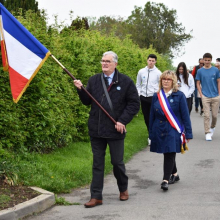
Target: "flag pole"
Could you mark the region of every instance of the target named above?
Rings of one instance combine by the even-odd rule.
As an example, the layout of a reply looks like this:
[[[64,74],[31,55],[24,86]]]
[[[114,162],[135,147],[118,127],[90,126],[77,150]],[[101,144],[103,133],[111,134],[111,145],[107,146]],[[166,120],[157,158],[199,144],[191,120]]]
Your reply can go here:
[[[111,116],[101,105],[86,89],[83,85],[81,88],[85,91],[90,98],[97,104],[100,109],[101,107],[101,109],[110,119],[114,124],[118,124],[117,123]],[[51,53],[50,55],[59,65],[73,80],[76,80],[76,78],[62,65]]]

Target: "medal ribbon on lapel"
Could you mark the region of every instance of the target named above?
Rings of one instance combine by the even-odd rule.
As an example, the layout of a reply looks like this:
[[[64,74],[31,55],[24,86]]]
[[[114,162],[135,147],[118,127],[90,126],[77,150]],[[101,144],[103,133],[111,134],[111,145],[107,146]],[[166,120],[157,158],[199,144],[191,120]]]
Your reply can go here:
[[[170,106],[169,102],[165,94],[163,89],[162,88],[158,94],[157,92],[158,99],[164,113],[167,119],[173,128],[177,130],[181,135],[180,137],[181,139],[181,153],[184,153],[185,150],[188,150],[188,148],[186,144],[186,140],[184,130],[182,126],[180,124],[178,120],[171,107]]]

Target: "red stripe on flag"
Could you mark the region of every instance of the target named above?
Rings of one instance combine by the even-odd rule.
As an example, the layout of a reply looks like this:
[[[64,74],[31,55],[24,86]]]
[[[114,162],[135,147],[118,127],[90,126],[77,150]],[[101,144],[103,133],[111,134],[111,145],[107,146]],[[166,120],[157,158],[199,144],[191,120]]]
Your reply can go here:
[[[5,47],[5,43],[3,39],[1,42],[1,48],[2,56],[3,70],[6,71],[8,70],[8,64],[6,51]]]
[[[13,99],[16,100],[21,93],[25,86],[28,82],[28,79],[27,79],[21,75],[12,68],[9,65],[9,72],[11,88]]]
[[[159,93],[157,95],[161,106],[163,111],[165,115],[172,127],[176,129],[176,128],[171,119],[166,111],[166,110],[163,103]]]

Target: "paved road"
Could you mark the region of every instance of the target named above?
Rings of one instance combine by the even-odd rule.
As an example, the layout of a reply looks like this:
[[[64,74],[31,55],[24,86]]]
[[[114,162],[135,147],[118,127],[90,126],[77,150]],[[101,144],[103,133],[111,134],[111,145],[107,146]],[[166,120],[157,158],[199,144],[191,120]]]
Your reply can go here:
[[[62,195],[67,201],[80,203],[82,205],[64,206],[55,206],[37,216],[32,216],[27,219],[36,220],[102,220],[153,220],[157,219],[170,220],[177,220],[181,219],[194,220],[215,220],[220,219],[220,124],[220,116],[219,118],[215,133],[213,137],[213,141],[207,142],[205,139],[203,124],[203,119],[198,113],[192,112],[191,116],[193,129],[194,138],[189,144],[189,151],[183,155],[178,153],[177,158],[177,166],[180,177],[180,181],[170,186],[168,192],[163,192],[160,188],[160,184],[162,180],[162,170],[163,156],[158,154],[149,152],[148,147],[134,156],[126,165],[127,171],[129,178],[129,186],[130,200],[122,202],[118,198],[119,194],[117,188],[116,182],[112,174],[108,175],[105,179],[103,198],[104,205],[89,209],[84,208],[83,204],[90,199],[90,193],[88,188],[76,190],[69,194]]]

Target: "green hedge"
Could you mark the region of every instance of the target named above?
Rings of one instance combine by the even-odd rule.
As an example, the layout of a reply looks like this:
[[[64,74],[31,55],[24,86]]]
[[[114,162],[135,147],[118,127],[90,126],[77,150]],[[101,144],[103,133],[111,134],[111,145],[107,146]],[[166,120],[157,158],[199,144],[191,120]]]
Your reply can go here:
[[[87,121],[89,108],[81,104],[71,78],[66,74],[62,70],[50,57],[46,62],[33,80],[20,100],[17,104],[13,103],[11,95],[8,73],[1,70],[0,77],[0,133],[1,137],[0,148],[0,156],[5,155],[7,150],[26,152],[31,151],[48,152],[58,147],[62,147],[71,142],[88,140],[87,129]],[[61,27],[57,25],[47,27],[45,15],[40,16],[28,10],[25,17],[18,17],[21,23],[39,40],[43,43],[64,66],[77,78],[81,80],[86,85],[88,78],[96,73],[101,71],[101,66],[99,62],[103,53],[109,50],[116,52],[119,57],[119,63],[118,67],[119,71],[125,73],[135,81],[138,70],[146,65],[146,59],[149,53],[156,53],[158,57],[158,66],[161,71],[172,67],[169,59],[158,54],[153,48],[145,49],[141,49],[128,38],[121,41],[112,34],[111,36],[103,36],[99,32],[86,30],[75,31],[70,28],[65,28],[59,33]]]

